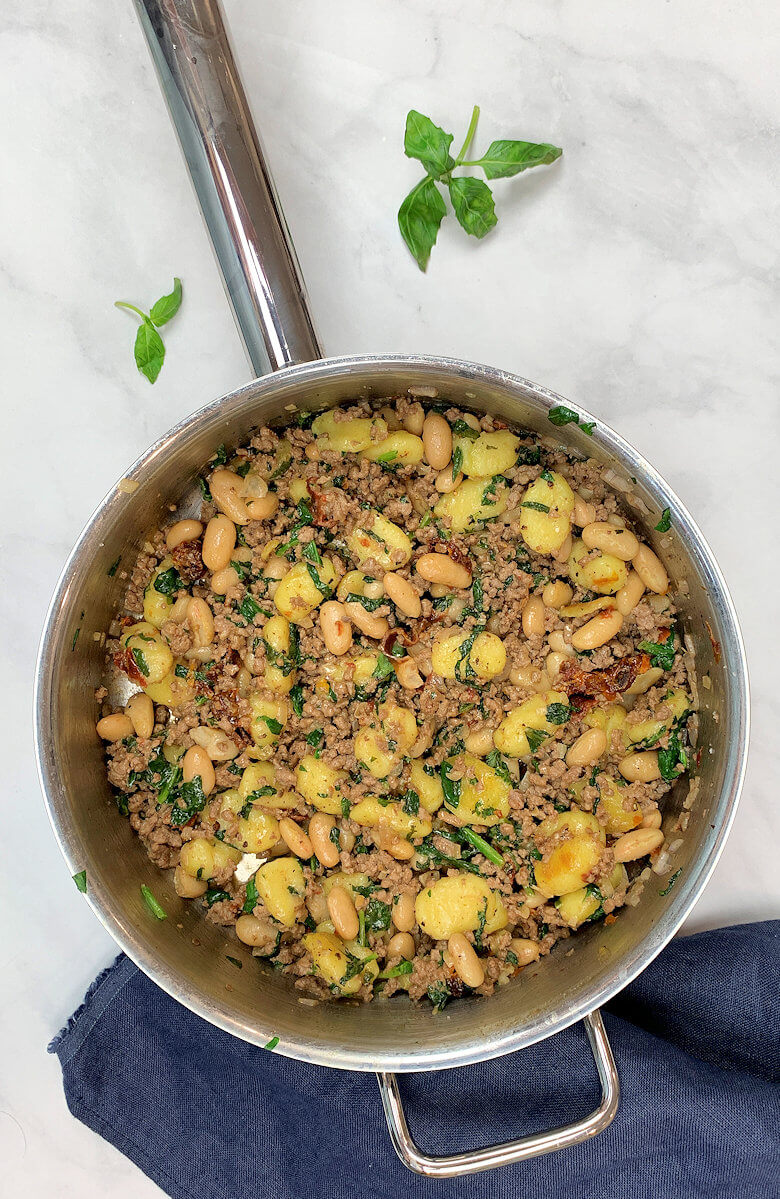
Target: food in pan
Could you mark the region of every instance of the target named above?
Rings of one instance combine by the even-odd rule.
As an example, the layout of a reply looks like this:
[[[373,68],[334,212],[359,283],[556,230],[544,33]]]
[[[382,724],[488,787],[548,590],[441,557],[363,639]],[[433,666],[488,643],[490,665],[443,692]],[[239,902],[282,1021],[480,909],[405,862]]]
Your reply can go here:
[[[444,400],[410,394],[379,403],[354,402],[277,430],[263,428],[243,447],[219,450],[203,478],[198,515],[175,511],[139,555],[107,643],[110,678],[98,694],[109,778],[119,806],[161,870],[172,869],[175,890],[315,998],[365,1000],[400,992],[441,1006],[466,992],[487,995],[586,923],[613,919],[662,843],[663,797],[692,760],[692,687],[666,570],[603,479],[603,468],[557,444],[451,406]],[[120,711],[108,706],[119,677],[131,695]]]

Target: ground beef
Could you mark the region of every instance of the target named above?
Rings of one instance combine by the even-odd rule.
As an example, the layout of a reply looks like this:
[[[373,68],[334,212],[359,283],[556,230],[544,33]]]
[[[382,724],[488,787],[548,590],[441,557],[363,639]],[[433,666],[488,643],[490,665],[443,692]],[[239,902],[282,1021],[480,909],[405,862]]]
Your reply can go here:
[[[405,422],[418,434],[424,397],[409,394],[371,404],[359,400],[337,412],[334,437],[350,431],[349,420],[371,421],[362,454],[342,451],[309,427],[259,431],[231,457],[221,448],[210,467],[232,470],[248,498],[275,494],[271,516],[237,525],[232,576],[218,595],[202,559],[202,536],[167,551],[163,527],[146,543],[128,580],[124,604],[107,640],[108,683],[95,694],[103,716],[118,672],[147,688],[155,705],[152,737],[131,735],[107,745],[107,771],[118,805],[160,869],[178,868],[174,883],[182,896],[202,888],[205,916],[286,972],[306,997],[358,1001],[400,993],[441,1006],[465,993],[450,940],[425,910],[426,894],[447,878],[485,898],[466,921],[465,937],[482,965],[476,992],[488,996],[534,956],[545,956],[584,920],[614,919],[646,857],[622,867],[613,848],[620,834],[644,822],[651,840],[665,794],[692,757],[691,690],[672,597],[645,594],[609,642],[578,654],[576,633],[593,615],[575,607],[598,597],[576,585],[566,551],[538,554],[528,524],[527,488],[555,471],[602,522],[630,523],[616,495],[605,486],[600,465],[520,433],[513,442],[513,462],[484,482],[482,519],[462,530],[446,512],[451,480],[392,439]],[[144,591],[167,555],[185,587],[169,597],[171,617],[140,627],[140,657],[125,646],[124,629],[144,619]],[[331,598],[329,566],[339,600],[360,604],[376,636],[352,623],[352,645],[338,657],[328,650],[317,608]],[[503,422],[439,405],[456,436],[455,476],[478,436],[506,430]],[[312,799],[331,822],[335,867],[290,853],[314,815]],[[346,885],[359,918],[356,941],[335,940],[326,890],[336,882]],[[433,552],[469,569],[469,585],[450,588],[428,582],[415,569],[420,556]],[[382,580],[388,569],[412,586],[422,609],[414,620],[388,599]],[[570,746],[594,729],[603,729],[598,756],[584,766],[570,764]],[[506,663],[478,674],[477,638],[499,638]],[[527,703],[537,705],[521,727],[526,746],[513,757],[507,728]],[[530,596],[543,598],[543,626],[527,636],[521,620]],[[192,625],[182,596],[204,601],[214,636]],[[546,586],[561,579],[573,585],[570,604],[553,608]],[[359,560],[351,534],[368,528],[376,544]],[[293,568],[304,580],[295,605],[281,576]],[[648,755],[648,781],[633,777],[631,751]],[[259,858],[261,874],[235,872],[243,853]],[[334,978],[325,950],[336,945],[345,975]],[[202,524],[218,513],[205,479]],[[397,527],[390,543],[374,523],[374,513]],[[310,770],[326,771],[313,794],[305,782]],[[576,550],[580,569],[601,553]],[[286,872],[276,887],[261,885],[279,868]],[[454,643],[454,666],[440,656]],[[204,751],[212,767],[192,767]],[[295,611],[293,626],[278,618]],[[420,442],[405,447],[419,457]]]

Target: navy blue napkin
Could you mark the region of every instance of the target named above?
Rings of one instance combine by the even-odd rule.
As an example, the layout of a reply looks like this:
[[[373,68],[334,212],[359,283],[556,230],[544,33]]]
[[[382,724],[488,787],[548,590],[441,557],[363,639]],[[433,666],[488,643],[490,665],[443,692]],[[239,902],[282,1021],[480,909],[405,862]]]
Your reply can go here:
[[[406,1172],[390,1147],[374,1076],[310,1066],[250,1046],[207,1024],[161,992],[123,955],[92,985],[84,1004],[49,1048],[59,1056],[70,1112],[124,1153],[174,1199],[496,1199],[778,1199],[780,1188],[780,921],[726,928],[673,941],[654,963],[606,1008],[606,1024],[621,1075],[622,1099],[615,1123],[594,1141],[526,1163],[458,1180],[428,1180]],[[594,1069],[582,1028],[576,1027],[519,1053],[464,1069],[403,1076],[400,1085],[412,1133],[427,1152],[443,1153],[508,1139],[575,1119],[595,1107],[598,1095]]]

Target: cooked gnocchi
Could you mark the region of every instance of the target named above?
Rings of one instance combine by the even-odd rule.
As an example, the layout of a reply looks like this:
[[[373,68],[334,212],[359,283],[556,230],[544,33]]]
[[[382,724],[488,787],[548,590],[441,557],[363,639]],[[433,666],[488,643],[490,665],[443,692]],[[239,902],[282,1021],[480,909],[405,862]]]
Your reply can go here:
[[[204,474],[199,512],[176,512],[127,575],[124,607],[108,641],[108,671],[96,725],[119,804],[159,868],[172,870],[172,890],[251,952],[292,976],[298,989],[319,999],[428,998],[436,1008],[469,991],[485,995],[540,961],[577,930],[611,923],[664,838],[664,795],[694,762],[694,701],[664,566],[590,463],[493,420],[433,402],[426,415],[413,396],[354,402],[276,432],[266,427],[231,454],[222,448]]]

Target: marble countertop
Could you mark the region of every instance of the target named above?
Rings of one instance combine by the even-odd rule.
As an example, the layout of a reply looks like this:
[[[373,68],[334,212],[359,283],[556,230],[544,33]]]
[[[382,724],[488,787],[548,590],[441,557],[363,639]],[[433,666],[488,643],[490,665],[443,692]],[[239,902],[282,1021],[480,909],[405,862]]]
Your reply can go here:
[[[750,770],[733,834],[687,929],[779,915],[776,652],[767,599],[779,589],[774,523],[778,502],[777,160],[779,11],[766,3],[625,6],[617,0],[468,4],[462,0],[403,2],[225,0],[245,81],[293,232],[326,352],[431,352],[491,363],[545,383],[615,426],[653,462],[695,514],[723,566],[742,621],[750,659],[755,714]],[[59,1197],[141,1199],[161,1192],[121,1156],[68,1115],[58,1065],[45,1048],[115,948],[74,889],[48,826],[35,775],[30,716],[33,664],[46,604],[66,554],[97,501],[141,450],[183,416],[250,377],[196,205],[131,6],[76,0],[65,10],[44,0],[29,0],[0,14],[6,179],[0,194],[5,395],[5,483],[13,514],[3,529],[5,808],[0,1046],[0,1154],[9,1194],[48,1197],[55,1174]],[[480,244],[446,220],[427,275],[420,274],[398,238],[394,212],[418,173],[401,151],[405,111],[417,106],[462,137],[474,101],[483,107],[478,146],[502,136],[552,141],[565,149],[557,167],[495,184],[500,226]],[[174,273],[184,279],[185,306],[165,334],[169,358],[154,388],[136,373],[132,358],[133,322],[112,307],[118,297],[146,305],[169,288]]]

